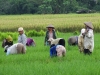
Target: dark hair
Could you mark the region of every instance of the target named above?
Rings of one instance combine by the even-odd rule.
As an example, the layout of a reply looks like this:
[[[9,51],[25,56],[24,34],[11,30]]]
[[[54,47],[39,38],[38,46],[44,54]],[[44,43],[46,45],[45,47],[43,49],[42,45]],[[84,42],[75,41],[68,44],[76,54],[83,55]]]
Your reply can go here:
[[[50,48],[56,45],[54,44],[53,43],[50,47]]]
[[[60,39],[58,43],[60,45],[64,46],[65,48],[65,40],[64,39]]]

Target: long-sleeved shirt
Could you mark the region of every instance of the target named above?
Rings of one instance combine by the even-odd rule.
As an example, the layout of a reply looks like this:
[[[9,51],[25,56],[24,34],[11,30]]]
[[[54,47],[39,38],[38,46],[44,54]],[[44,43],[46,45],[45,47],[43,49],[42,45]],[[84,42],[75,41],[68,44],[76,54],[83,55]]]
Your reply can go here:
[[[19,35],[18,39],[18,43],[22,43],[24,46],[26,51],[26,48],[27,38],[25,34],[21,34],[23,35]]]
[[[93,53],[94,45],[94,37],[93,30],[92,29],[88,29],[90,30],[85,34],[84,41],[84,49],[89,49],[91,53],[92,51]]]

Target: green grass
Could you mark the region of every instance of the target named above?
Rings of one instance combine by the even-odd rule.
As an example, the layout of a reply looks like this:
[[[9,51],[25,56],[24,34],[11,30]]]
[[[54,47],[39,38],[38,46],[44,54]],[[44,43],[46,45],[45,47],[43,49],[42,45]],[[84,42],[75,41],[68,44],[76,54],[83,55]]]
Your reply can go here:
[[[33,37],[36,42],[36,47],[27,47],[27,51],[26,54],[11,55],[7,56],[6,55],[3,51],[3,48],[0,48],[0,75],[100,75],[100,49],[99,51],[100,47],[99,40],[100,35],[97,33],[95,33],[95,46],[93,54],[89,56],[89,55],[80,54],[77,46],[73,47],[68,46],[67,41],[68,37],[72,36],[74,34],[70,33],[61,33],[57,36],[59,37],[63,37],[66,41],[66,46],[67,52],[65,57],[61,58],[56,57],[52,58],[50,58],[49,53],[49,48],[48,46],[44,46],[44,37],[40,36],[42,37]]]

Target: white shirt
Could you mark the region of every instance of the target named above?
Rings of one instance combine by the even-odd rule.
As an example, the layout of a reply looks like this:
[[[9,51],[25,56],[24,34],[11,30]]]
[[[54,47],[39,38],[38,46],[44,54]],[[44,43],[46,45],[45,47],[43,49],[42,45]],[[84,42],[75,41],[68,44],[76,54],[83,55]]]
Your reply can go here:
[[[12,54],[17,54],[17,47],[18,43],[17,43],[15,44],[14,44],[10,47],[7,49],[7,54],[6,52],[7,55]]]
[[[53,44],[57,45],[60,39],[63,39],[61,38],[56,38],[58,39],[53,39],[55,40],[51,41],[51,46]]]
[[[92,51],[93,53],[94,45],[94,36],[92,28],[91,30],[90,28],[87,34],[85,34],[84,41],[84,49],[89,49],[91,53]]]

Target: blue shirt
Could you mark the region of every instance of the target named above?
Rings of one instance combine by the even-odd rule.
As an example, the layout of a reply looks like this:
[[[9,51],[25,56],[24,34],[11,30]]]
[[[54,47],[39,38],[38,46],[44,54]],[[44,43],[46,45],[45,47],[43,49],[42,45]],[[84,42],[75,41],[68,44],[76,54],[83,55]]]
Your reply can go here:
[[[56,48],[57,45],[50,48],[50,56],[53,57],[51,56],[56,56],[57,55]]]

